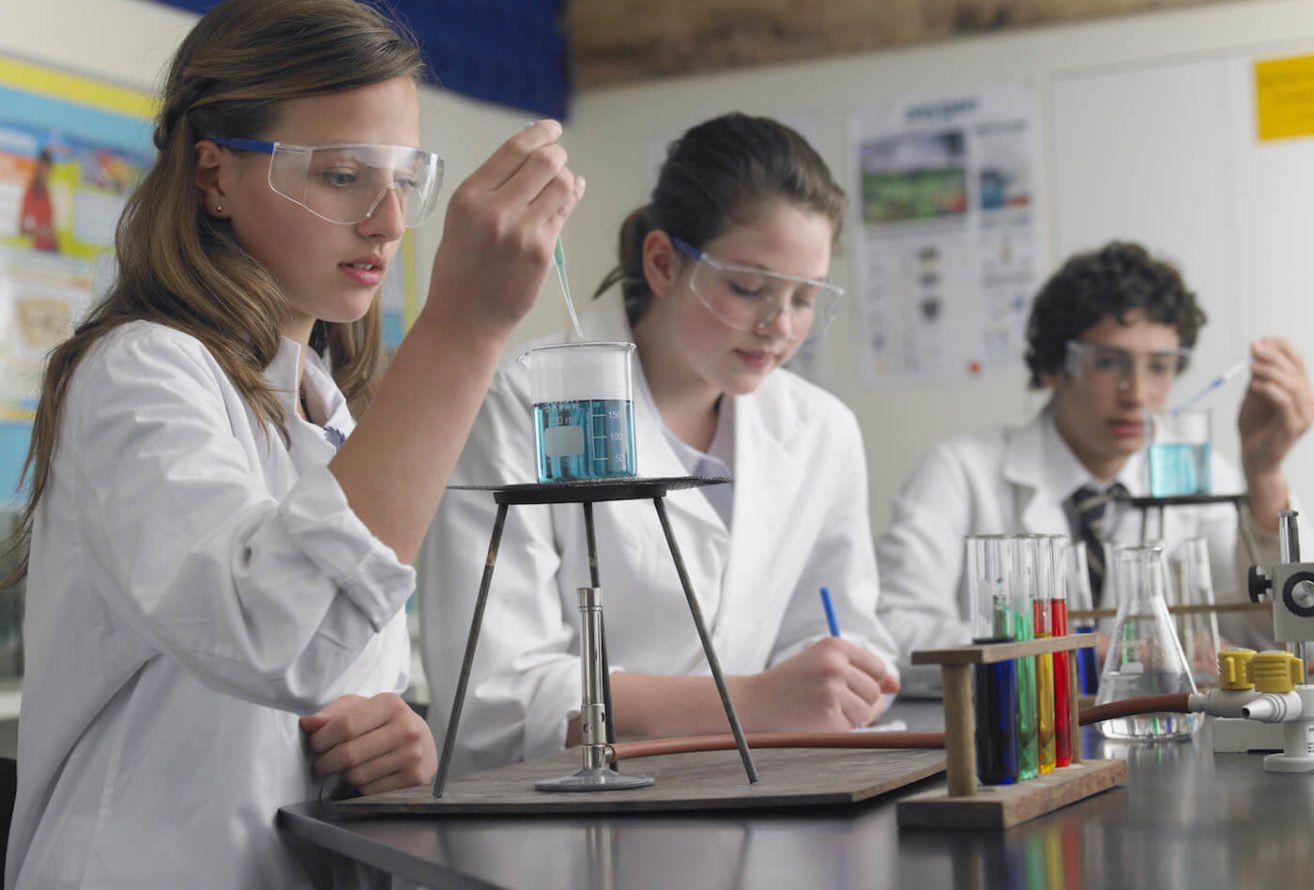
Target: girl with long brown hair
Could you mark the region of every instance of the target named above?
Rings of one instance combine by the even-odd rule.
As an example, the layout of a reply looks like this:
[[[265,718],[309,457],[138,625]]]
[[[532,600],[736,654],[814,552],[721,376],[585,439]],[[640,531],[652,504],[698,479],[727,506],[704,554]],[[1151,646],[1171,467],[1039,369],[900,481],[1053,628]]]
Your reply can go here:
[[[293,887],[310,885],[321,862],[307,870],[273,828],[276,806],[329,793],[340,783],[370,793],[426,782],[437,764],[427,726],[402,701],[409,659],[403,607],[414,586],[413,560],[509,333],[537,297],[560,227],[582,194],[583,182],[567,170],[556,122],[543,121],[510,139],[453,193],[426,304],[385,375],[374,385],[379,333],[378,289],[407,227],[420,224],[433,208],[442,171],[439,156],[419,148],[417,83],[424,69],[417,47],[373,7],[350,0],[226,0],[199,20],[172,60],[154,135],[159,158],[128,204],[117,233],[118,276],[107,296],[49,360],[28,463],[26,673],[19,743],[19,787],[8,857],[6,887]]]

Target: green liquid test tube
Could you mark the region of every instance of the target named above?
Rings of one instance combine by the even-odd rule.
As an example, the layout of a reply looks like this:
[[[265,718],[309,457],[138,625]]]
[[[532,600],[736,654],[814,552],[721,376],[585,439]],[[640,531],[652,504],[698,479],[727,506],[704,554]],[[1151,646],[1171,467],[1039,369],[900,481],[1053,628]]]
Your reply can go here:
[[[1024,657],[1017,659],[1019,767],[1019,779],[1035,778],[1038,774],[1038,753],[1036,725],[1036,657]],[[1032,613],[1031,609],[1019,609],[1014,611],[1015,632],[1014,637],[1016,641],[1033,640]]]

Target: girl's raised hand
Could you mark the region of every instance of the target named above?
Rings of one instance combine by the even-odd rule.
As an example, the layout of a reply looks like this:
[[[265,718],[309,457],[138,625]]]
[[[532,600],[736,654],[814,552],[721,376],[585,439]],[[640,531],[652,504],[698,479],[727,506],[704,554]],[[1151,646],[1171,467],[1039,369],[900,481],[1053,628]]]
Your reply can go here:
[[[566,151],[556,142],[563,130],[558,122],[545,119],[510,138],[453,193],[446,215],[443,238],[434,260],[429,297],[423,312],[440,314],[445,324],[455,324],[475,335],[486,333],[504,337],[533,305],[552,262],[554,246],[563,225],[583,194],[585,181],[566,167]]]

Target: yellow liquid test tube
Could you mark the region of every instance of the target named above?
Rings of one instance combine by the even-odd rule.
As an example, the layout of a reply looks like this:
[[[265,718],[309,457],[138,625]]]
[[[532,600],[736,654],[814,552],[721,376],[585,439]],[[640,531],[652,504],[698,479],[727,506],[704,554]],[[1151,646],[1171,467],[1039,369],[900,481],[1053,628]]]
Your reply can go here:
[[[1035,656],[1036,668],[1036,723],[1038,747],[1038,767],[1041,774],[1052,772],[1056,765],[1056,754],[1054,718],[1054,660],[1050,654]],[[1049,598],[1037,598],[1033,602],[1035,633],[1037,639],[1051,637],[1051,612]]]

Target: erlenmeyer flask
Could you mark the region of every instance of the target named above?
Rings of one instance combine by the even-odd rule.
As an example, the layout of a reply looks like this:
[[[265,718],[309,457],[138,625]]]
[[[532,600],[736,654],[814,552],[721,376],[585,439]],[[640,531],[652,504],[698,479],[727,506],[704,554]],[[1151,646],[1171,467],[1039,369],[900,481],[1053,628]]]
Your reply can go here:
[[[1180,643],[1197,686],[1215,687],[1219,684],[1217,656],[1220,644],[1216,612],[1208,611],[1182,613],[1175,616],[1175,625]],[[1215,601],[1206,538],[1192,538],[1183,542],[1177,556],[1171,561],[1172,575],[1174,582],[1170,605],[1197,607],[1212,607]]]
[[[1164,598],[1167,585],[1166,568],[1162,547],[1127,547],[1118,552],[1115,573],[1118,579],[1120,599],[1096,699],[1096,704],[1144,696],[1197,691]],[[1189,738],[1199,725],[1199,714],[1154,713],[1102,721],[1097,724],[1104,737],[1118,739],[1167,740]]]

